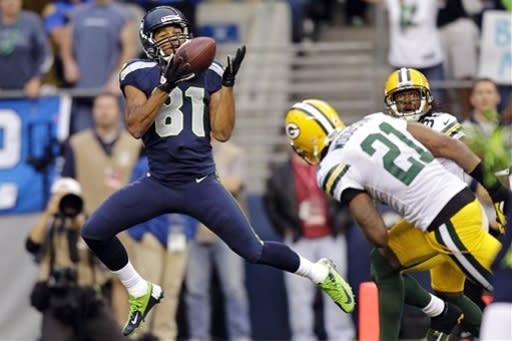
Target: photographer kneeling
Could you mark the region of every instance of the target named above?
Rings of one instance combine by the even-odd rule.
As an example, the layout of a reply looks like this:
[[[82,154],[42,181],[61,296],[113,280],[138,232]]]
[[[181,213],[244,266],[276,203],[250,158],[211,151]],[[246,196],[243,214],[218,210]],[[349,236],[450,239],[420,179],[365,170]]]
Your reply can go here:
[[[80,237],[79,232],[85,221],[80,183],[71,178],[61,178],[54,183],[51,190],[52,195],[44,212],[27,237],[26,250],[35,256],[41,266],[39,280],[35,285],[30,297],[32,306],[43,314],[41,340],[62,341],[76,340],[81,341],[124,340],[117,323],[101,292],[101,286],[106,280],[92,255]]]

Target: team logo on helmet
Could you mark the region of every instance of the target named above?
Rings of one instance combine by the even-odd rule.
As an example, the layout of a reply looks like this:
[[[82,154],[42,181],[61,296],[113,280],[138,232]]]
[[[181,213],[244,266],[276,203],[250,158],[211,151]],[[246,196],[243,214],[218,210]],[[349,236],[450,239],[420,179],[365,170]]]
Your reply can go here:
[[[286,127],[286,133],[289,138],[294,139],[298,138],[298,137],[300,134],[300,128],[294,123],[289,123]]]
[[[322,158],[322,153],[329,145],[334,132],[344,127],[343,123],[335,109],[325,101],[314,99],[306,99],[293,105],[288,109],[285,121],[285,131],[288,139],[294,151],[306,161],[311,164],[318,164]]]

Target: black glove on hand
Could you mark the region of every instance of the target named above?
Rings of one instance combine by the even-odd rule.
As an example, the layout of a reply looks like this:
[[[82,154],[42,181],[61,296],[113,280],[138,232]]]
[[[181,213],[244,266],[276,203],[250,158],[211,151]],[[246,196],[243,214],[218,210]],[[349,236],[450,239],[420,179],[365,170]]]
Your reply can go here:
[[[158,88],[163,91],[168,93],[177,86],[178,83],[192,78],[196,75],[193,73],[189,73],[190,66],[191,65],[187,63],[183,64],[184,60],[183,58],[175,56],[168,61],[165,67],[162,72],[160,80],[160,85],[158,85]],[[177,57],[176,61],[173,60]]]
[[[469,175],[473,177],[477,181],[484,186],[492,200],[496,213],[496,227],[502,235],[505,231],[505,227],[507,223],[506,212],[509,203],[507,202],[510,196],[510,191],[505,187],[501,183],[485,166],[481,161]],[[485,178],[485,174],[487,174],[487,179]]]
[[[227,65],[224,71],[222,82],[222,85],[228,87],[233,87],[235,82],[235,78],[238,71],[246,53],[246,48],[244,44],[243,46],[237,49],[235,57],[233,58],[230,56],[227,57]]]
[[[510,191],[501,184],[501,183],[494,175],[490,170],[486,168],[484,164],[481,161],[469,175],[483,186],[487,191],[491,198],[493,203],[497,203],[508,200],[509,195]]]

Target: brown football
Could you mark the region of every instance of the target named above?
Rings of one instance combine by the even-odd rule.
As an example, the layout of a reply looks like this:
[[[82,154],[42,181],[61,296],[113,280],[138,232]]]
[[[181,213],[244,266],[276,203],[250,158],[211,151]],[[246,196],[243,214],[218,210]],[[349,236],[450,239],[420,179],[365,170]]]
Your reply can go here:
[[[174,62],[176,62],[180,57],[184,59],[180,69],[187,63],[191,66],[188,72],[197,73],[204,71],[211,65],[215,57],[216,51],[216,43],[214,39],[207,37],[198,37],[189,40],[178,48]]]

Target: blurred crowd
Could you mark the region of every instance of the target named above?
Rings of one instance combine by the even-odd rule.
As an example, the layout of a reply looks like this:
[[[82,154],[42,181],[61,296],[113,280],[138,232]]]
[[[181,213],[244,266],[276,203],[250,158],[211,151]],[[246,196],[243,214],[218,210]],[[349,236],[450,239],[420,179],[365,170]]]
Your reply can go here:
[[[73,102],[70,132],[74,133],[92,126],[92,96],[103,90],[120,96],[117,72],[126,60],[143,55],[137,39],[138,24],[145,10],[158,5],[169,4],[181,10],[190,21],[196,35],[196,9],[201,0],[166,0],[156,1],[134,0],[60,0],[54,1],[7,0],[0,2],[2,17],[0,24],[0,71],[4,76],[0,81],[0,91],[20,90],[30,99],[58,88],[67,88],[77,90]],[[333,0],[288,0],[291,16],[291,42],[298,43],[308,40],[319,41],[323,27],[336,25],[341,16],[346,26],[368,26],[375,25],[376,4],[382,3],[388,16],[389,64],[391,68],[412,67],[424,73],[433,84],[433,93],[436,100],[446,111],[457,111],[461,120],[471,117],[471,105],[469,99],[469,83],[481,74],[480,55],[480,44],[482,37],[482,19],[487,10],[507,11],[508,2],[503,0],[448,0],[429,1],[407,0],[348,0],[341,2]],[[512,85],[498,82],[501,100],[498,107],[505,121],[512,122]],[[455,81],[454,86],[447,86],[445,81]]]
[[[405,66],[415,68],[424,74],[432,83],[447,81],[458,81],[454,95],[456,103],[460,113],[459,119],[468,119],[471,115],[471,105],[469,99],[470,87],[462,82],[473,80],[483,72],[484,64],[492,61],[481,62],[479,57],[482,52],[480,48],[482,28],[482,19],[487,11],[496,10],[506,12],[506,1],[475,1],[453,0],[428,1],[404,0],[366,0],[372,3],[384,3],[388,14],[389,30],[389,48],[388,61],[391,67],[396,68]],[[504,112],[503,118],[508,122],[512,121],[512,84],[504,84],[499,86],[501,98],[499,105],[499,110]],[[433,89],[433,95],[437,103],[443,106],[446,111],[451,111],[448,89],[442,85]]]
[[[117,333],[127,314],[127,295],[124,287],[89,254],[75,232],[108,195],[146,173],[147,165],[143,147],[126,132],[122,123],[122,107],[117,70],[128,60],[142,55],[138,40],[138,23],[145,10],[164,3],[180,9],[196,28],[195,11],[201,0],[58,0],[52,1],[0,0],[0,92],[22,90],[25,97],[34,98],[58,88],[76,89],[71,111],[70,135],[63,152],[64,163],[59,175],[67,181],[55,183],[45,211],[27,238],[27,249],[38,256],[41,266],[41,279],[54,281],[49,288],[37,288],[62,295],[61,283],[87,289],[79,294],[79,307],[86,303],[91,309],[80,314],[71,307],[62,307],[61,316],[54,315],[55,302],[39,302],[36,290],[32,296],[33,304],[44,316],[41,334],[43,340],[65,340],[73,335],[79,340],[115,340],[124,338]],[[227,338],[236,341],[251,340],[250,302],[246,291],[243,260],[232,252],[203,226],[188,217],[170,214],[134,227],[120,237],[146,279],[161,283],[166,293],[166,298],[147,320],[142,333],[135,337],[144,340],[175,340],[180,333],[194,340],[208,340],[212,337],[211,312],[212,293],[223,300]],[[344,25],[357,27],[374,24],[369,14],[370,3],[385,2],[389,21],[389,64],[391,68],[413,67],[423,72],[431,82],[450,80],[474,82],[478,77],[479,44],[483,12],[491,9],[506,10],[507,1],[417,0],[344,0]],[[287,160],[273,168],[264,193],[264,207],[276,235],[308,257],[330,254],[340,273],[347,276],[350,262],[362,261],[350,259],[347,250],[347,235],[356,233],[347,209],[330,201],[317,187],[313,168],[291,154]],[[476,125],[491,133],[496,127],[512,122],[512,86],[481,79],[468,86],[459,86],[455,92],[434,86],[433,97],[446,110],[451,111],[448,96],[454,96],[469,135]],[[320,310],[316,305],[323,300],[317,288],[308,282],[301,283],[285,279],[289,309],[290,336],[294,340],[312,340],[322,335],[314,330],[313,321],[321,314],[324,325],[323,337],[348,340],[356,336],[356,325],[349,315],[341,315],[334,305],[324,304]],[[319,40],[322,26],[332,24],[339,4],[334,0],[288,0],[292,15],[292,42],[299,43],[306,39]],[[246,155],[238,145],[214,143],[213,148],[220,180],[244,208]],[[184,303],[187,331],[178,331],[178,305]],[[69,193],[76,197],[73,202],[63,200]],[[62,269],[76,269],[71,274]],[[76,321],[90,321],[87,326]],[[210,287],[217,280],[217,288]]]
[[[348,27],[376,26],[377,5],[382,5],[387,15],[387,24],[389,31],[387,38],[389,43],[388,63],[391,68],[412,67],[423,73],[433,84],[433,94],[437,101],[447,112],[457,108],[459,119],[468,119],[471,115],[471,104],[469,100],[470,82],[480,75],[483,67],[480,57],[484,14],[489,11],[511,11],[510,2],[499,0],[442,0],[430,1],[408,0],[345,0],[342,7],[337,1],[327,0],[317,1],[295,0],[290,2],[292,13],[293,31],[292,42],[319,41],[323,28],[335,25],[338,17],[342,16],[344,25]],[[501,100],[498,107],[505,121],[512,122],[512,84],[499,84],[500,96]],[[455,81],[454,85],[447,86],[445,81]]]

